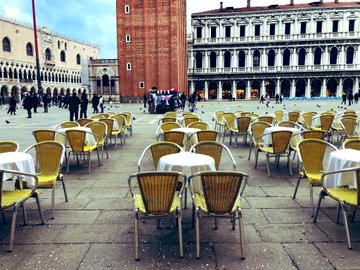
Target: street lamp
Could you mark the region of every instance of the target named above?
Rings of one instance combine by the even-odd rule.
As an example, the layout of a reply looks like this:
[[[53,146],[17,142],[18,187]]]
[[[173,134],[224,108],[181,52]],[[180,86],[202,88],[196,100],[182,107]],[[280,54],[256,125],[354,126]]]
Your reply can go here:
[[[37,74],[38,92],[40,94],[44,93],[43,92],[41,84],[40,67],[39,57],[38,46],[37,32],[36,19],[35,4],[35,0],[32,0],[32,6],[33,22],[34,40],[35,45],[36,63]]]

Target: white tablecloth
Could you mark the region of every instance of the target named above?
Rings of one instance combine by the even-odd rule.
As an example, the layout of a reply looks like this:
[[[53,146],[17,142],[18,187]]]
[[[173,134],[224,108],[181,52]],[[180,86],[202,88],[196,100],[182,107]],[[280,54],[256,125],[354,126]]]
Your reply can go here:
[[[91,133],[93,131],[89,128],[85,127],[74,127],[70,128],[65,128],[57,129],[56,131],[65,135],[67,130],[79,130],[86,131],[86,144],[89,145],[95,146],[96,145],[96,141],[94,137]],[[67,137],[56,135],[55,136],[55,140],[61,142],[68,147],[70,146],[68,141],[64,142],[64,139]]]
[[[0,153],[0,169],[9,170],[13,170],[31,174],[35,174],[35,168],[33,159],[31,155],[27,153],[19,152],[9,152],[5,153]],[[25,177],[23,180],[27,182],[29,187],[33,187],[35,184],[35,179],[30,177]],[[3,188],[6,189],[14,189],[14,182],[10,182],[11,187],[5,184]],[[5,180],[12,177],[12,175],[6,174],[4,174],[4,180]]]
[[[269,127],[264,130],[264,134],[265,134],[269,133],[263,137],[265,147],[272,144],[272,138],[271,133],[277,131],[290,131],[294,134],[299,134],[299,136],[294,136],[290,139],[295,141],[290,142],[295,145],[301,140],[300,133],[300,132],[297,128],[285,127],[278,126],[274,127]]]
[[[190,141],[189,139],[191,136],[193,134],[201,130],[197,128],[190,128],[184,127],[182,128],[176,128],[171,130],[174,131],[180,131],[185,133],[183,144],[186,148],[187,149],[188,149],[194,144],[197,142],[197,138],[193,138],[197,136],[193,136]]]
[[[181,172],[188,177],[193,174],[197,172],[206,171],[216,171],[215,162],[213,158],[209,156],[201,154],[186,152],[179,152],[181,153],[172,154],[161,157],[158,164],[157,169],[159,171],[176,171]],[[202,189],[200,181],[194,181],[193,186],[195,192],[201,192]]]
[[[345,149],[341,150],[335,151],[330,154],[327,169],[327,171],[335,171],[343,169],[351,168],[356,167],[360,167],[360,151],[351,149]],[[325,186],[328,188],[335,188],[340,186],[347,185],[352,188],[356,187],[356,182],[355,173],[349,172],[345,173],[330,175],[326,177]]]

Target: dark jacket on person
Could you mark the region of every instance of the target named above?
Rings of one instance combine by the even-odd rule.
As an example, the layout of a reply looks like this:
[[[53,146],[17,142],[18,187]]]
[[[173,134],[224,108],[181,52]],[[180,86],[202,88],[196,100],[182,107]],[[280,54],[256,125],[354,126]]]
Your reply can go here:
[[[75,95],[74,95],[69,98],[69,111],[78,111],[79,107],[79,105],[81,102],[79,98]]]
[[[31,97],[29,96],[25,96],[24,100],[23,101],[23,105],[24,109],[28,110],[32,108],[33,106],[33,101]]]

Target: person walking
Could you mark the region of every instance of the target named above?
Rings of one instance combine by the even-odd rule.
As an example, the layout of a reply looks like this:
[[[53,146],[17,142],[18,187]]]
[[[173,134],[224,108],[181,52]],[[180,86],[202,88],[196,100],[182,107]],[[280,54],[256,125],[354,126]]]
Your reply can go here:
[[[50,102],[50,99],[49,99],[47,94],[46,93],[43,97],[44,111],[44,113],[47,113],[48,111],[48,106]]]
[[[277,93],[275,97],[276,103],[277,104],[281,103],[279,101],[279,94]]]
[[[353,102],[353,95],[351,92],[348,94],[348,98],[349,106],[351,106]]]
[[[32,103],[34,111],[34,113],[37,113],[37,108],[39,104],[39,99],[36,93],[33,93],[32,96]]]
[[[92,99],[93,111],[93,113],[98,113],[99,98],[97,94],[95,94]]]
[[[9,108],[7,114],[14,115],[12,114],[16,115],[16,100],[13,94],[12,94],[10,99],[9,102]]]
[[[266,98],[266,106],[269,107],[270,99],[270,95],[267,95]]]
[[[264,103],[265,99],[263,95],[261,95],[259,103]]]
[[[104,99],[101,95],[99,98],[100,112],[103,113],[104,113]]]
[[[28,115],[27,118],[32,118],[32,114],[31,110],[33,106],[32,99],[32,97],[28,94],[26,94],[23,101],[23,107],[26,111],[27,110]]]
[[[78,115],[79,105],[81,102],[79,98],[77,97],[76,92],[73,92],[72,96],[69,99],[69,104],[68,102],[70,114],[70,121],[76,121],[78,119]]]
[[[84,92],[81,97],[80,112],[80,118],[87,118],[87,114],[88,100],[87,96]]]
[[[354,101],[356,105],[358,102],[359,97],[359,93],[357,91],[354,96]]]
[[[345,93],[343,92],[342,96],[342,100],[341,104],[347,105],[346,104],[346,98],[347,98]]]

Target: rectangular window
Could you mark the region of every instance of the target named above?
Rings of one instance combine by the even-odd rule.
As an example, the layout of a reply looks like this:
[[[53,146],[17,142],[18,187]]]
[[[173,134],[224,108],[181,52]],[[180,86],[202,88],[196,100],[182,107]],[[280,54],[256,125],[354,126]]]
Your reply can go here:
[[[349,20],[349,32],[354,32],[355,30],[355,20]]]
[[[285,23],[285,35],[290,35],[291,33],[291,23]]]
[[[139,88],[145,88],[145,83],[143,82],[139,82]]]
[[[216,38],[216,27],[211,27],[211,38]]]
[[[306,29],[307,23],[305,22],[301,22],[300,34],[305,34],[306,33]]]
[[[336,21],[333,21],[333,33],[337,33],[338,31],[338,25],[339,21],[338,20],[334,20]]]
[[[275,32],[276,24],[271,24],[270,23],[269,28],[270,26],[269,33],[271,36],[275,35]]]
[[[129,43],[131,40],[130,35],[126,35],[126,43]]]
[[[323,22],[321,21],[317,21],[316,28],[316,33],[322,33],[322,28]]]
[[[125,5],[125,13],[128,14],[130,13],[130,6],[129,5]]]
[[[202,37],[202,27],[197,27],[196,30],[196,38],[201,39]]]
[[[127,63],[126,69],[129,71],[131,70],[131,63]]]
[[[246,26],[245,25],[241,25],[240,28],[240,37],[245,37],[246,33]]]
[[[256,36],[260,36],[260,29],[261,25],[255,25],[255,27],[254,31],[255,29],[254,34]]]
[[[231,36],[231,26],[226,26],[225,29],[225,37],[230,38]]]

